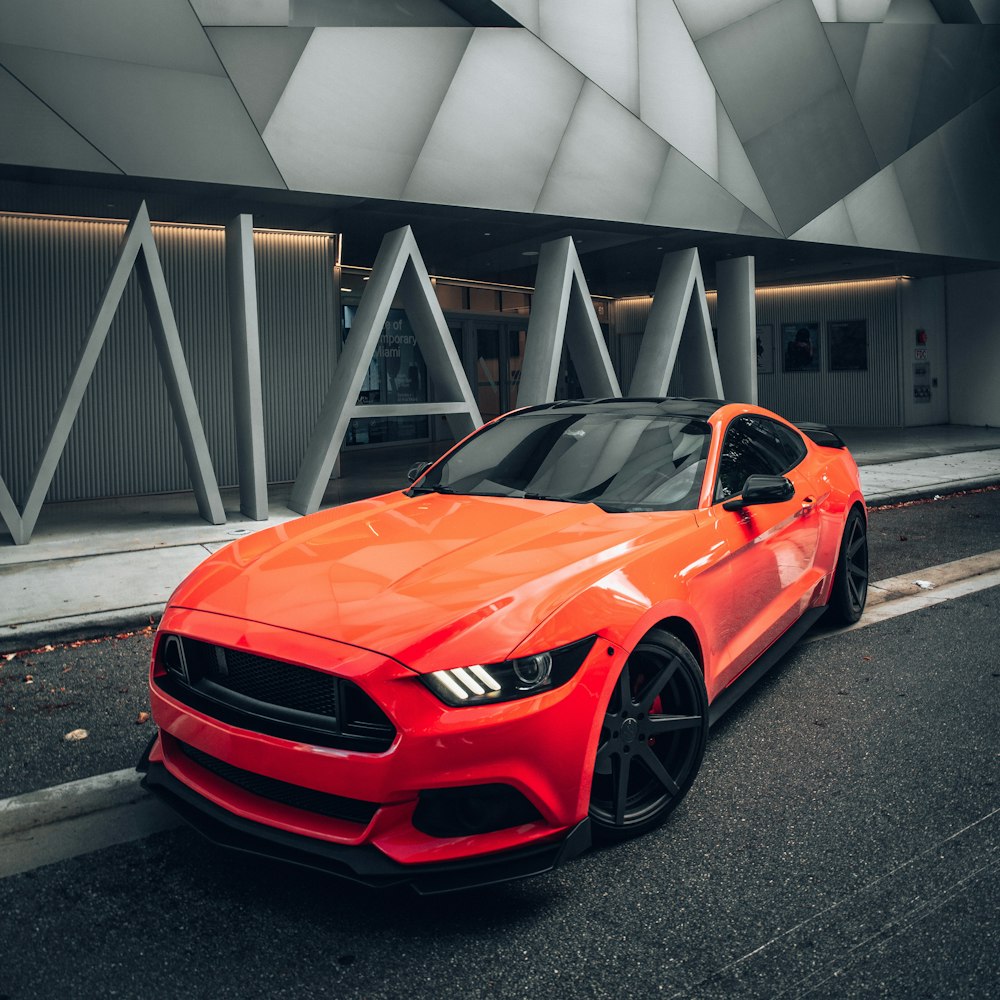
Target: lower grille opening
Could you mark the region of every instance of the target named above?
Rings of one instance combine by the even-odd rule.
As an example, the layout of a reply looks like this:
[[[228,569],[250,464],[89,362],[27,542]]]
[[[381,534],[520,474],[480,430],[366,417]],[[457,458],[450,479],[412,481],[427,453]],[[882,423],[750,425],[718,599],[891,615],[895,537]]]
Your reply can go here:
[[[486,833],[532,822],[542,818],[536,807],[521,793],[509,785],[497,783],[421,791],[412,821],[415,828],[432,837],[454,837]]]
[[[181,741],[175,740],[182,753],[199,766],[225,781],[259,797],[308,812],[365,826],[369,823],[379,808],[378,804],[321,792],[254,773],[227,763]]]

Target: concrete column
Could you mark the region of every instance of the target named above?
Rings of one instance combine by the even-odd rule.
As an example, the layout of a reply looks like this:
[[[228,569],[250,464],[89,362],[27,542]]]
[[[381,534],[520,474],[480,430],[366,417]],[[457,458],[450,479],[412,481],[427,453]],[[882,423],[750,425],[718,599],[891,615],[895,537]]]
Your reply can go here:
[[[228,305],[232,352],[232,368],[241,512],[254,520],[268,520],[268,505],[260,358],[256,279],[252,234],[252,215],[244,214],[232,219],[226,227],[226,266]]]
[[[727,400],[757,404],[758,400],[757,379],[755,285],[755,269],[753,256],[718,261],[716,268],[718,295],[717,324],[718,328],[718,359],[724,395]]]

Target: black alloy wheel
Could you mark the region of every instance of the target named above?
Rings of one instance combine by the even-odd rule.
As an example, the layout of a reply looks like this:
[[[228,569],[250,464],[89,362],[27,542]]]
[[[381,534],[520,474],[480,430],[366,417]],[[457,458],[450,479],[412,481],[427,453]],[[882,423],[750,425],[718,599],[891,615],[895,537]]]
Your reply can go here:
[[[701,667],[686,646],[672,634],[654,629],[639,643],[626,662],[615,686],[603,721],[595,763],[589,813],[595,838],[607,842],[634,837],[661,823],[685,795],[697,773],[703,757],[708,726],[708,704]]]
[[[851,511],[845,526],[829,606],[829,615],[836,624],[848,625],[857,622],[861,617],[865,607],[868,587],[869,569],[867,533],[865,519],[856,507]]]

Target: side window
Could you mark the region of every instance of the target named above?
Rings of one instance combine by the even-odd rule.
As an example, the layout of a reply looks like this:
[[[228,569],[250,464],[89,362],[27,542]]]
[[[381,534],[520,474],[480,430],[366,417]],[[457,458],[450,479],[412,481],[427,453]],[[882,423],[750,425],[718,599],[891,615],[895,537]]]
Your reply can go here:
[[[776,446],[785,455],[786,463],[782,472],[786,472],[795,466],[805,457],[807,450],[806,446],[799,433],[784,425],[766,418],[760,418],[759,422],[762,427],[763,432],[774,436]]]
[[[731,422],[724,438],[715,497],[716,503],[741,493],[749,475],[782,475],[800,462],[807,449],[796,433],[772,420],[752,415],[745,415],[736,418]]]

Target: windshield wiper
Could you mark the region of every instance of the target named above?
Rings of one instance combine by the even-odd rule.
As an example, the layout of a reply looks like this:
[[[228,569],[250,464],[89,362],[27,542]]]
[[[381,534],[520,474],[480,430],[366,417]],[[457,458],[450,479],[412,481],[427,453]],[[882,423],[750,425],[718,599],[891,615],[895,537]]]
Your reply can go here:
[[[559,502],[578,503],[588,503],[592,501],[578,498],[562,496],[554,496],[531,492],[524,492],[523,499]]]
[[[418,486],[413,486],[407,491],[409,495],[413,495],[429,493],[437,493],[444,494],[455,495],[459,492],[450,487],[439,484],[431,486],[426,485]]]

